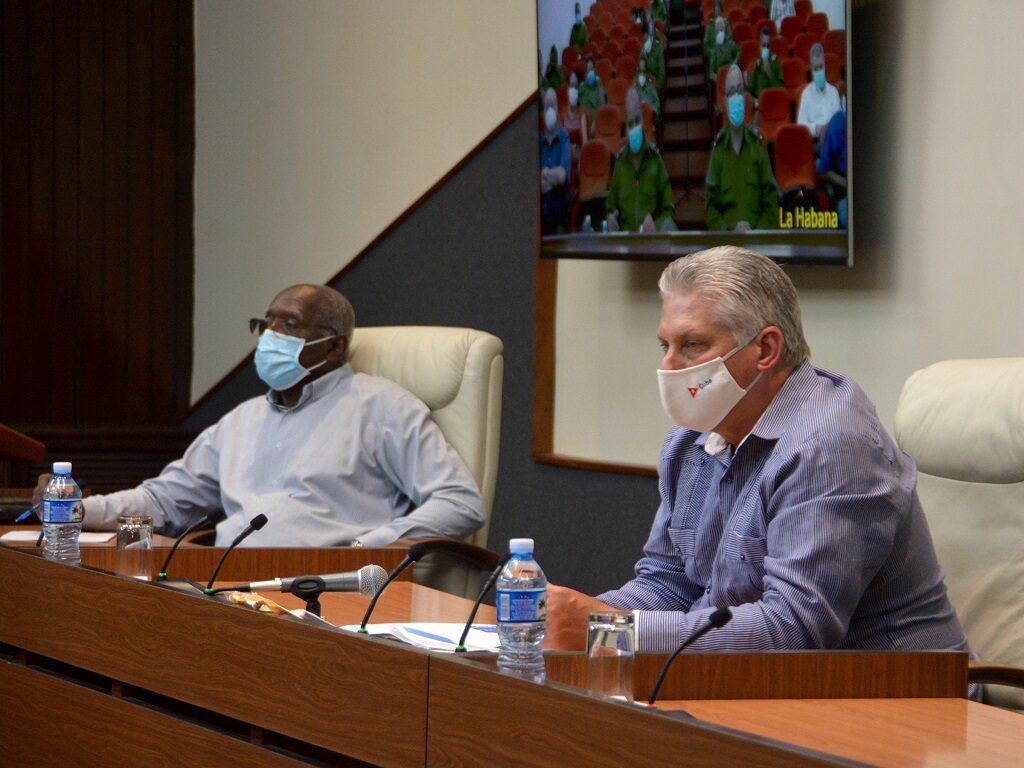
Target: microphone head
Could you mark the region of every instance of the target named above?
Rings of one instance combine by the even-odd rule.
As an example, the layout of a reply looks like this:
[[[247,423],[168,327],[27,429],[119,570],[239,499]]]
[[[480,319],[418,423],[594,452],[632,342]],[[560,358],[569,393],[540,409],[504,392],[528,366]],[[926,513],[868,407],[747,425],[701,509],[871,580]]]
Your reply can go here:
[[[418,543],[410,546],[405,557],[414,562],[419,560],[427,553],[428,549],[427,545],[423,543]]]
[[[265,526],[268,521],[268,519],[265,514],[259,514],[250,522],[250,526],[256,531],[260,530]]]
[[[388,576],[387,570],[380,566],[375,564],[370,564],[359,569],[358,573],[359,589],[360,594],[369,597],[375,595],[380,588],[385,582]]]
[[[226,513],[221,509],[210,511],[206,516],[206,520],[210,523],[216,525],[226,519]]]
[[[731,620],[732,616],[731,610],[727,607],[723,607],[715,610],[709,617],[709,622],[713,628],[720,628],[727,624]]]

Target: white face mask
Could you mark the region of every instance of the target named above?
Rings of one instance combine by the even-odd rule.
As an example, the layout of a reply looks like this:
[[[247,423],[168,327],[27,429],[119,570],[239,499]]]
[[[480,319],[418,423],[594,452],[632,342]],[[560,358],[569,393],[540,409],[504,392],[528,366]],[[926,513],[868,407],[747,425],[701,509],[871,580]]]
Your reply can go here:
[[[641,87],[645,86],[646,82],[646,78],[645,74],[639,74],[638,77],[638,83]]]
[[[555,129],[557,122],[557,115],[555,109],[552,107],[548,107],[544,113],[546,129],[550,132]]]
[[[716,33],[715,40],[716,44],[720,46],[724,44],[725,35],[724,31],[720,31]]]
[[[719,357],[702,364],[679,370],[657,370],[659,387],[663,408],[670,419],[679,426],[700,432],[707,432],[719,424],[761,377],[761,371],[747,389],[740,388],[726,366],[724,362],[750,343],[740,345],[723,357]]]
[[[578,89],[574,87],[570,87],[568,90],[568,97],[569,103],[572,107],[576,107],[578,102]]]

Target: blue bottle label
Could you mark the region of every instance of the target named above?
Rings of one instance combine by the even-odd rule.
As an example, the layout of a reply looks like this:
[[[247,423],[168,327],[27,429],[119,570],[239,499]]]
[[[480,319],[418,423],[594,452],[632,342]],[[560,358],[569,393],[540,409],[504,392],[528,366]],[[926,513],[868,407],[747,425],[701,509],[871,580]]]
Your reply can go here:
[[[546,619],[546,588],[541,588],[524,590],[498,590],[496,606],[498,622],[507,623],[520,623],[542,621]]]
[[[81,522],[84,516],[84,509],[80,500],[72,499],[68,500],[43,500],[42,505],[42,522],[49,524],[72,523]]]

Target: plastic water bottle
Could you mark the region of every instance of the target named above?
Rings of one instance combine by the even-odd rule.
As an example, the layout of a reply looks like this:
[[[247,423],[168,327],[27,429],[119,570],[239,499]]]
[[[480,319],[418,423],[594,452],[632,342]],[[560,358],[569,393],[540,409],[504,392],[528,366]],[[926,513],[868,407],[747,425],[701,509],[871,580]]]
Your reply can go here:
[[[546,629],[546,577],[538,564],[533,558],[534,540],[527,538],[510,539],[509,548],[511,556],[497,580],[497,625],[500,643],[497,665],[500,670],[540,682],[545,678],[545,667],[541,645]]]
[[[581,228],[581,232],[588,233],[594,232],[594,230],[591,219],[591,215],[586,215],[582,224]]]
[[[80,561],[79,541],[84,513],[81,489],[71,476],[72,464],[68,462],[54,462],[53,467],[53,475],[42,496],[41,515],[45,540],[43,555],[49,559],[77,565]]]

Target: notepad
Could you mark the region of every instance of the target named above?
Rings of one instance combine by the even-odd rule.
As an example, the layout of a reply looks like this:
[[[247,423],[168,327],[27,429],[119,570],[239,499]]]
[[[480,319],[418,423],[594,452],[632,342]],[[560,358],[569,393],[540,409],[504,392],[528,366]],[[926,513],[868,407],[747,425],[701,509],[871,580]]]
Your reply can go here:
[[[28,530],[26,531],[11,531],[0,536],[0,541],[12,543],[35,543],[39,537],[39,530]],[[100,544],[108,542],[114,538],[115,532],[81,532],[79,540],[80,544]]]
[[[367,633],[376,636],[389,636],[414,646],[429,650],[445,652],[454,652],[464,628],[463,623],[443,623],[413,622],[411,623],[377,624],[367,626]],[[500,644],[495,625],[474,624],[467,635],[466,644],[467,651],[481,651],[498,652]],[[358,625],[347,625],[341,629],[358,632]]]

